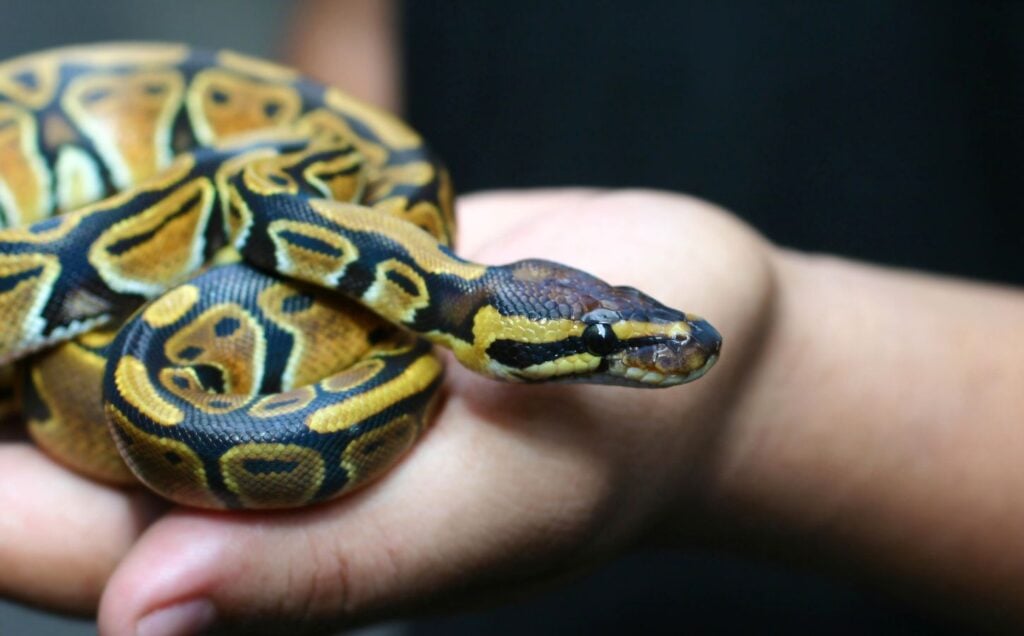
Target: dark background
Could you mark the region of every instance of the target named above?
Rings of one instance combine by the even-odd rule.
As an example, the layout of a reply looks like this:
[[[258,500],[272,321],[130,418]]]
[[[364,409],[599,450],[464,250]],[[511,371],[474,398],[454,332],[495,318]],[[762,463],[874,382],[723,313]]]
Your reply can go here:
[[[857,2],[603,2],[593,1],[441,2],[406,2],[404,16],[407,115],[449,163],[459,190],[554,185],[652,187],[688,192],[728,207],[777,242],[790,247],[1009,283],[1024,284],[1024,217],[1021,213],[1024,144],[1024,6],[1010,3]],[[867,586],[736,558],[691,553],[644,553],[617,561],[572,584],[499,608],[389,627],[388,631],[420,634],[477,633],[724,633],[728,632],[930,634],[957,632],[924,609],[902,604]],[[0,54],[8,55],[60,44],[116,38],[177,40],[274,56],[290,8],[287,2],[123,2],[1,3]],[[56,633],[46,618],[0,607],[0,633]],[[88,622],[71,628],[89,634]]]
[[[691,193],[730,208],[777,242],[797,248],[1009,282],[1024,283],[1024,194],[1024,5],[1018,3],[854,2],[717,2],[538,0],[514,3],[407,2],[405,25],[409,117],[447,160],[461,189],[572,184],[663,188]]]
[[[668,189],[698,195],[732,210],[776,242],[794,248],[1009,283],[1024,284],[1024,5],[1007,3],[866,2],[718,2],[537,0],[514,3],[406,2],[404,20],[407,116],[449,163],[459,190],[575,184]],[[414,633],[808,633],[937,634],[962,632],[918,607],[905,606],[870,589],[801,572],[712,555],[656,553],[631,556],[568,589],[497,610],[416,625]]]

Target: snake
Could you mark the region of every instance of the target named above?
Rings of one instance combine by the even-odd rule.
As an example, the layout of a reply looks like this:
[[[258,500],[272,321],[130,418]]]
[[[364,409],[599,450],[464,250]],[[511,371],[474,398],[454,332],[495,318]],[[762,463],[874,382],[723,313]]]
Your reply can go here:
[[[434,346],[449,348],[462,366],[493,379],[518,383],[577,382],[644,388],[675,386],[702,377],[719,357],[722,337],[706,319],[667,306],[631,286],[616,286],[568,265],[536,257],[499,266],[476,263],[455,254],[454,186],[446,169],[417,133],[396,117],[284,66],[234,52],[160,43],[111,43],[61,48],[25,55],[0,64],[0,374],[5,380],[5,406],[26,422],[31,437],[47,454],[88,477],[120,486],[140,482],[158,495],[181,505],[218,509],[278,509],[312,505],[360,489],[399,461],[428,428],[441,400],[444,368]]]

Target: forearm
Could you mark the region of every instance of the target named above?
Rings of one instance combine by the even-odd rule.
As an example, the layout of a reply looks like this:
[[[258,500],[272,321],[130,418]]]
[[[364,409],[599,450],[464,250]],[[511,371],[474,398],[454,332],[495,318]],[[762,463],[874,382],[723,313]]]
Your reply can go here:
[[[398,8],[393,0],[306,0],[298,3],[290,29],[286,55],[293,65],[325,84],[337,87],[358,98],[390,111],[401,111],[400,52],[400,36],[398,26]]]
[[[1024,607],[1024,362],[1024,292],[779,251],[774,254],[777,290],[769,332],[729,421],[722,453],[715,459],[711,508],[745,529],[772,528],[802,550],[820,548],[814,556],[840,555],[843,562],[865,564],[868,573],[928,583],[938,590],[1010,607]]]

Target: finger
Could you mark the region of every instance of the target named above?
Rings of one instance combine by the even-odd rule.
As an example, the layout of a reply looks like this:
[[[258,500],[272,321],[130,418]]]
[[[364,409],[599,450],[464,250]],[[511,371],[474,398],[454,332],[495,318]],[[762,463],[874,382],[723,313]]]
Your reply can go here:
[[[525,191],[512,190],[479,192],[460,196],[457,202],[459,237],[457,249],[460,254],[474,258],[479,250],[516,237],[529,236],[541,225],[545,216],[568,209],[578,209],[594,197],[603,194],[603,190],[583,188],[559,188],[543,189],[539,188]]]
[[[573,436],[551,435],[551,423],[539,418],[534,427],[517,427],[483,421],[459,398],[448,402],[437,424],[408,457],[378,483],[339,502],[289,515],[229,515],[182,511],[161,520],[150,529],[113,576],[101,602],[100,625],[104,635],[134,634],[139,625],[156,633],[193,633],[208,620],[268,625],[275,621],[363,621],[387,611],[390,616],[433,600],[449,598],[468,586],[482,590],[503,579],[540,577],[552,555],[572,545],[582,553],[593,539],[586,535],[609,486],[609,473],[593,456],[582,429]]]
[[[152,497],[110,488],[76,475],[47,458],[25,441],[0,443],[0,564],[0,595],[67,612],[90,613],[95,612],[105,581],[157,510]]]
[[[749,279],[764,274],[764,253],[768,246],[758,234],[729,213],[705,201],[682,194],[645,190],[607,190],[587,188],[544,188],[524,191],[494,191],[465,195],[459,198],[459,254],[493,264],[535,256],[565,262],[617,283],[644,285],[645,290],[664,300],[699,298],[721,303],[735,300],[731,294],[710,293],[721,280],[763,284]],[[634,280],[622,281],[626,275]]]

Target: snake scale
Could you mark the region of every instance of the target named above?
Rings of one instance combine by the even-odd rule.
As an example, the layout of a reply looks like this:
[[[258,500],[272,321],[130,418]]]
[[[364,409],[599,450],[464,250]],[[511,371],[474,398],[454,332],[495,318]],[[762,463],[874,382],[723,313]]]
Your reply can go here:
[[[526,260],[498,267],[472,263],[454,254],[453,188],[445,170],[416,134],[397,119],[284,67],[231,52],[198,51],[183,45],[137,44],[81,46],[32,54],[0,64],[0,365],[14,392],[4,404],[15,404],[39,446],[81,473],[112,483],[138,480],[172,502],[208,508],[289,508],[329,499],[366,483],[395,463],[427,427],[444,374],[431,344],[449,347],[463,366],[492,378],[517,382],[577,381],[635,386],[673,386],[702,376],[718,358],[721,337],[706,321],[663,305],[633,288],[612,286],[584,272],[547,260]]]

